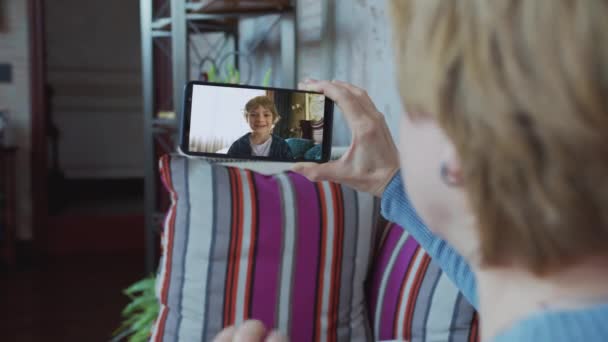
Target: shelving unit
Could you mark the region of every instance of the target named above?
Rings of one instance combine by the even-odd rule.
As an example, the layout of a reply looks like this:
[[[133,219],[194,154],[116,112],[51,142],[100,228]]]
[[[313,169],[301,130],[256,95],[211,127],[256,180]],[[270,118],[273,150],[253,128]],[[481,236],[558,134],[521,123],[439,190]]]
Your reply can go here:
[[[16,157],[17,147],[0,147],[0,240],[0,263],[7,266],[14,266],[16,261],[15,243],[16,221],[16,191],[15,186],[16,174]]]
[[[288,88],[295,87],[297,71],[297,24],[294,0],[140,0],[141,39],[142,49],[142,72],[145,149],[145,187],[146,271],[153,272],[157,263],[158,233],[161,228],[165,203],[158,185],[159,181],[157,162],[159,154],[174,152],[177,140],[178,126],[182,110],[181,103],[183,88],[188,80],[189,66],[189,40],[191,35],[221,32],[232,38],[234,55],[239,56],[239,24],[241,19],[279,14],[281,68],[277,73],[282,77],[279,86]],[[155,75],[158,75],[159,63],[154,58],[163,54],[170,58],[170,80],[172,84],[171,95],[157,91]],[[158,116],[160,102],[173,104],[171,110],[175,115],[162,118]],[[170,40],[170,48],[164,45],[167,39]],[[238,56],[235,65],[238,69]]]

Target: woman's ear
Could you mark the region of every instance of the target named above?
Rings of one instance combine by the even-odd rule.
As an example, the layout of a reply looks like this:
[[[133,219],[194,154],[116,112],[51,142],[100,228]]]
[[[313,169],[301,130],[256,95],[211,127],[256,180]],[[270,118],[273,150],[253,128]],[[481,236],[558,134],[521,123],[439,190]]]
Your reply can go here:
[[[464,184],[463,174],[459,158],[453,146],[450,143],[450,146],[446,148],[446,151],[443,156],[441,160],[440,169],[440,176],[443,182],[447,185],[453,187],[462,187]]]

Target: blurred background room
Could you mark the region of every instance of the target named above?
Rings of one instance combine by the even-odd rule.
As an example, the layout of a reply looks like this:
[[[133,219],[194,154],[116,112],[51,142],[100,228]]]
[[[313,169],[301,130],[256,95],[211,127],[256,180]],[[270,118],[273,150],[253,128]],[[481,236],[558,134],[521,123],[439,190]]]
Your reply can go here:
[[[366,88],[386,117],[394,135],[402,111],[394,79],[385,1],[313,0],[0,0],[0,308],[0,341],[95,341],[122,340],[113,334],[125,317],[120,313],[131,300],[122,290],[155,272],[159,254],[159,234],[169,200],[158,176],[158,157],[175,150],[183,86],[190,79],[292,88],[303,78],[342,79]],[[319,145],[322,119],[314,108],[316,99],[294,96],[286,105],[293,113],[276,128],[293,138],[303,138]],[[339,112],[335,113],[333,146],[346,146],[351,138]],[[241,114],[237,119],[244,130],[248,128]],[[225,143],[218,143],[211,150],[226,148]],[[242,110],[243,103],[235,103],[235,111]],[[221,135],[222,141],[235,138]]]

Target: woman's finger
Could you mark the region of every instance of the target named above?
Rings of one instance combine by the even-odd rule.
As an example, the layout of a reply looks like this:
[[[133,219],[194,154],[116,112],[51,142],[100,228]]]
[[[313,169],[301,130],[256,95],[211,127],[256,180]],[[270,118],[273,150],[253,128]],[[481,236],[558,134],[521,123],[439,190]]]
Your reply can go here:
[[[214,342],[232,342],[234,338],[234,336],[236,329],[233,325],[224,329],[215,337]]]
[[[358,102],[349,90],[337,84],[326,81],[314,81],[309,83],[305,83],[304,86],[306,90],[319,92],[325,95],[335,102],[337,106],[341,109],[344,114],[347,121],[351,120],[356,120],[357,114],[363,114]]]
[[[311,181],[315,182],[320,181],[335,181],[337,176],[338,178],[342,174],[338,171],[340,170],[339,161],[332,161],[322,164],[310,162],[304,162],[296,163],[291,170],[304,176]]]
[[[307,78],[302,81],[298,83],[297,89],[302,90],[307,90],[306,87],[307,84],[310,83],[315,82],[319,82],[315,79],[311,78]]]
[[[367,91],[352,84],[338,80],[331,81],[332,82],[347,89],[354,95],[358,98],[360,104],[370,112],[376,112],[378,111],[375,105],[369,96]]]
[[[266,342],[288,342],[288,338],[284,335],[276,331],[274,331],[267,337]]]
[[[238,329],[235,334],[233,341],[238,342],[262,342],[266,333],[266,329],[263,323],[259,321],[255,320],[248,320],[243,323]]]

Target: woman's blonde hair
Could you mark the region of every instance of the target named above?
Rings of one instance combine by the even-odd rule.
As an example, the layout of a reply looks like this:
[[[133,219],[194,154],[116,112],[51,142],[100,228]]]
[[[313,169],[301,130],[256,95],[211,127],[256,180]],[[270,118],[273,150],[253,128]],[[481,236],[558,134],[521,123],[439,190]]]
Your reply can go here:
[[[245,115],[247,116],[251,111],[255,110],[261,106],[262,107],[268,110],[272,113],[273,119],[273,123],[276,124],[280,119],[280,115],[279,115],[275,104],[273,100],[268,96],[257,96],[248,101],[245,106]]]
[[[401,95],[409,113],[432,113],[455,144],[461,161],[467,193],[479,220],[480,251],[482,264],[486,266],[522,265],[540,276],[593,256],[606,256],[608,252],[608,1],[599,0],[392,0],[394,41]]]

